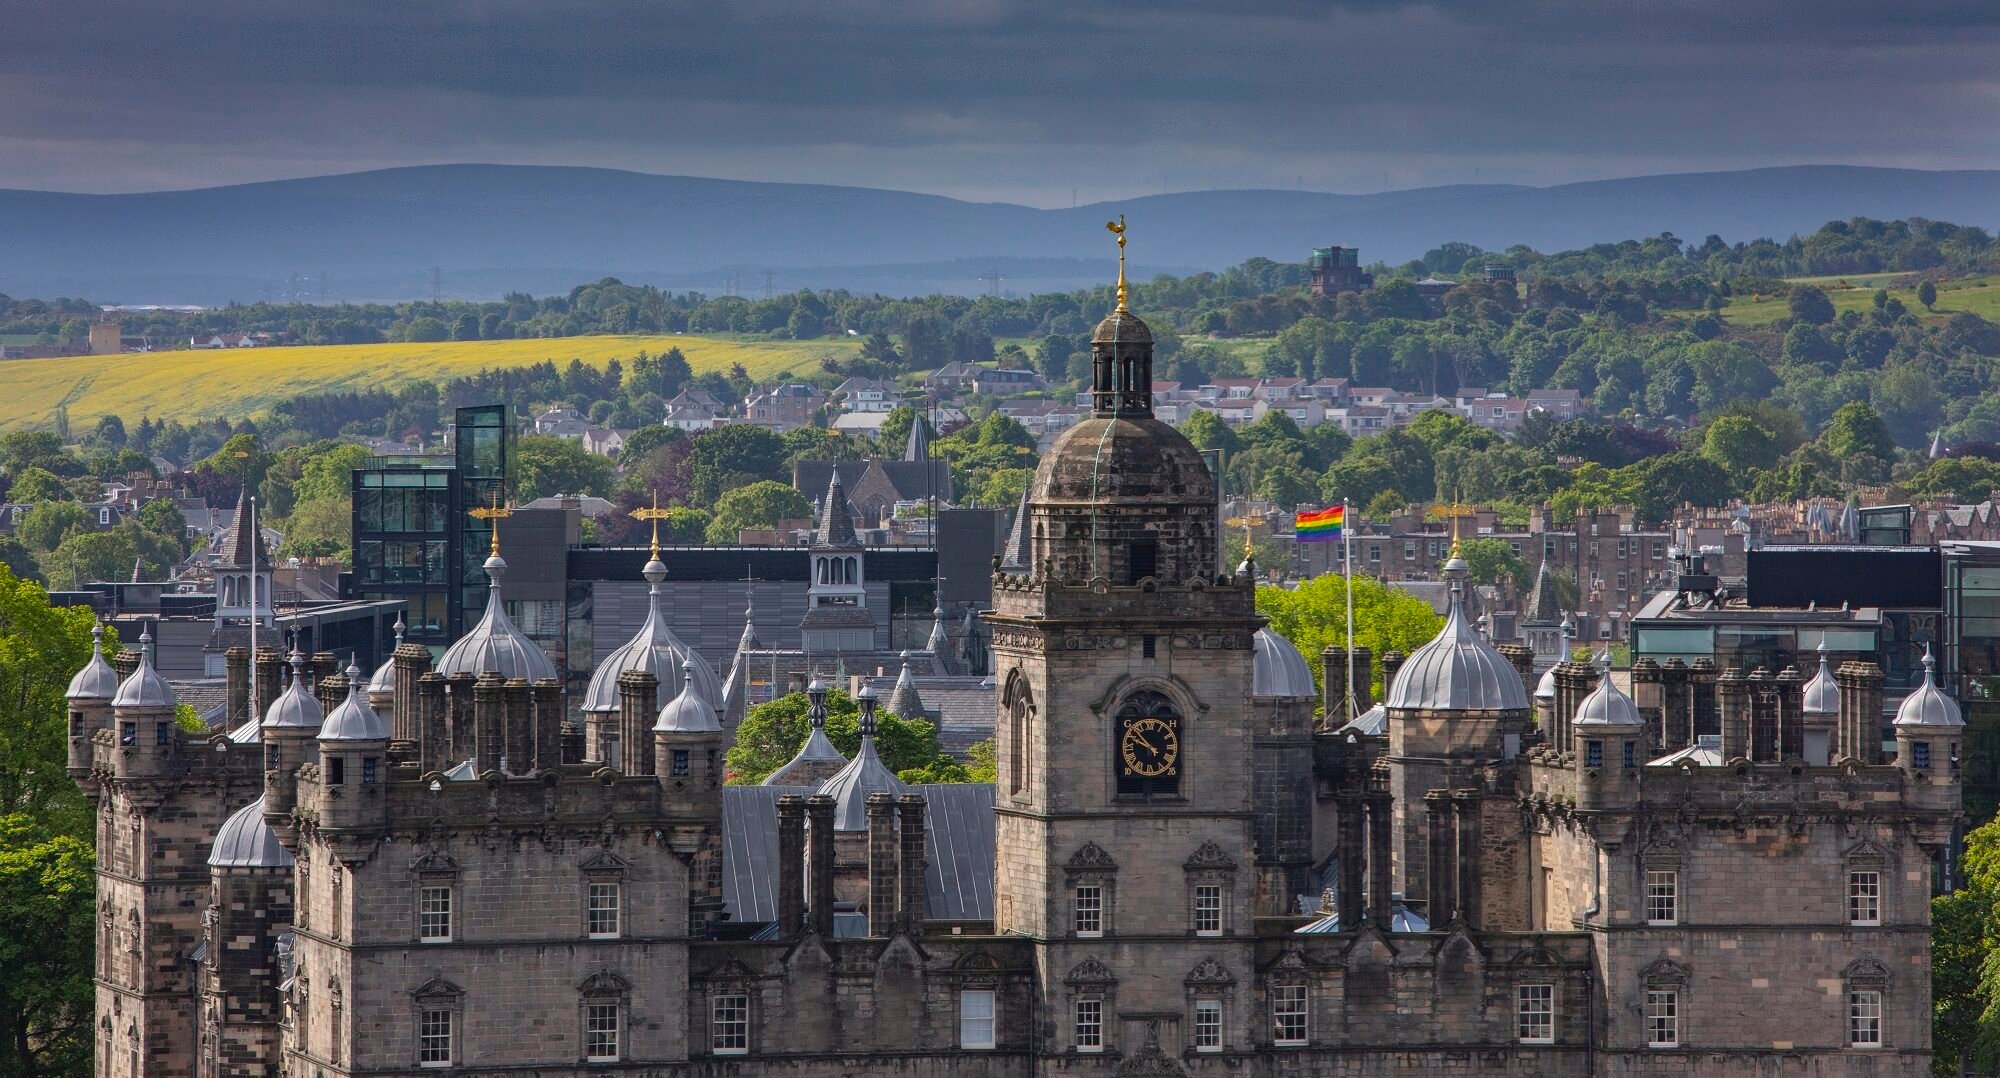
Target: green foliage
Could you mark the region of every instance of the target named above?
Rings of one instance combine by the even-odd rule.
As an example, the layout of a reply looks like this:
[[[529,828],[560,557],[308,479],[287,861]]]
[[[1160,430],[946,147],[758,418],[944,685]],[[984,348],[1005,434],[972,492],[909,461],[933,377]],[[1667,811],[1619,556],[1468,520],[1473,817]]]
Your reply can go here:
[[[1827,450],[1837,461],[1858,457],[1871,457],[1886,462],[1895,459],[1895,446],[1886,425],[1877,411],[1864,401],[1852,401],[1836,410],[1820,439]]]
[[[53,608],[43,588],[0,571],[0,700],[7,701],[4,721],[0,721],[0,816],[19,813],[45,824],[57,833],[90,837],[89,806],[66,771],[65,694],[70,677],[89,660],[93,616],[87,608]]]
[[[1962,503],[1981,502],[2000,486],[2000,463],[1975,457],[1955,457],[1936,460],[1902,484],[1910,497],[1920,500],[1946,500]]]
[[[983,506],[995,508],[1006,508],[1018,505],[1022,493],[1027,490],[1033,479],[1034,471],[1028,468],[997,468],[987,473],[984,481],[975,493],[978,503]]]
[[[1793,321],[1813,325],[1824,325],[1833,321],[1835,314],[1834,307],[1824,291],[1811,285],[1801,285],[1793,288],[1788,299],[1788,308]]]
[[[1225,460],[1234,457],[1244,446],[1237,433],[1212,411],[1198,408],[1193,410],[1178,427],[1196,448],[1204,450],[1223,450]]]
[[[809,736],[808,698],[799,691],[750,708],[739,726],[735,743],[725,755],[729,783],[752,786],[794,758]],[[876,749],[885,766],[900,777],[913,772],[922,775],[965,775],[968,770],[940,750],[934,725],[923,719],[905,719],[886,712],[878,712]],[[860,743],[858,707],[845,691],[834,687],[827,692],[826,735],[840,752],[852,759]],[[904,781],[978,781],[967,777],[939,778],[925,777]]]
[[[786,455],[784,442],[778,435],[764,428],[746,424],[734,424],[697,434],[691,441],[687,460],[690,479],[689,504],[713,506],[726,490],[762,480],[781,481],[790,479],[784,471]]]
[[[812,503],[802,494],[787,484],[762,479],[730,490],[715,503],[714,514],[706,529],[708,543],[734,544],[742,529],[774,527],[781,520],[811,518],[813,510]]]
[[[349,498],[315,497],[297,503],[282,525],[284,539],[278,552],[282,557],[315,558],[335,558],[351,566],[352,517]]]
[[[1460,551],[1467,564],[1471,579],[1477,583],[1497,584],[1509,578],[1523,594],[1532,584],[1532,575],[1526,562],[1507,540],[1489,537],[1465,540],[1460,543]]]
[[[73,590],[88,582],[130,580],[136,560],[146,579],[164,579],[182,556],[179,539],[162,537],[143,528],[137,520],[128,519],[109,530],[75,533],[38,559],[45,575],[54,590]]]
[[[515,489],[523,500],[561,494],[603,496],[609,493],[613,467],[608,459],[585,451],[580,440],[551,436],[526,435],[516,440],[514,462],[516,470]]]
[[[308,448],[301,461],[299,477],[292,484],[292,499],[300,502],[316,498],[336,498],[345,502],[351,498],[353,472],[368,466],[371,456],[367,448],[358,444],[322,442]]]
[[[1710,424],[1703,436],[1701,455],[1736,477],[1746,477],[1752,469],[1769,469],[1776,465],[1779,454],[1777,445],[1770,433],[1745,416],[1727,415]]]
[[[93,856],[87,832],[65,832],[28,813],[0,814],[0,968],[8,972],[0,978],[0,1075],[88,1075],[92,1059],[94,900]]]
[[[41,466],[30,466],[17,474],[9,493],[9,500],[21,503],[36,504],[59,501],[74,501],[75,497],[68,487],[54,474]]]
[[[631,461],[645,456],[663,445],[683,440],[688,436],[685,431],[655,423],[636,428],[626,439],[620,454],[621,461]]]
[[[41,501],[22,518],[16,529],[16,535],[30,549],[44,552],[53,550],[74,535],[90,532],[96,528],[95,514],[73,501]]]
[[[1327,646],[1345,647],[1347,580],[1340,575],[1326,574],[1305,582],[1295,589],[1259,586],[1256,599],[1258,613],[1265,617],[1274,631],[1287,638],[1306,656],[1317,680],[1324,676],[1317,658]],[[1442,620],[1424,601],[1364,576],[1353,579],[1356,643],[1370,648],[1377,661],[1388,649],[1409,652],[1434,637],[1442,626]],[[1371,677],[1380,698],[1379,673],[1371,673]]]
[[[1934,310],[1937,299],[1937,289],[1934,281],[1927,279],[1919,283],[1917,291],[1918,301],[1928,310]]]

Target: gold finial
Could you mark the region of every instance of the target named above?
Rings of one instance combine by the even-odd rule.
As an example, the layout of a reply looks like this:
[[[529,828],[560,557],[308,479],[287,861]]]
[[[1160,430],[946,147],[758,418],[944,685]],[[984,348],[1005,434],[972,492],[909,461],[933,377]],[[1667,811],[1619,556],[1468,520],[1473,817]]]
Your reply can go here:
[[[1253,525],[1246,520],[1244,531],[1244,555],[1246,560],[1252,559],[1254,555]]]
[[[1122,213],[1116,222],[1107,222],[1106,228],[1117,236],[1117,242],[1119,250],[1119,267],[1117,285],[1117,311],[1121,313],[1128,312],[1127,299],[1128,294],[1125,270],[1126,229],[1124,217]]]
[[[659,557],[660,549],[658,529],[660,520],[670,518],[671,509],[660,509],[657,502],[657,490],[652,493],[652,508],[641,508],[630,511],[629,515],[635,519],[650,521],[652,525],[651,548],[651,555],[656,561]]]
[[[514,510],[501,504],[499,493],[497,488],[493,495],[491,507],[476,507],[468,511],[469,515],[477,519],[492,522],[490,556],[497,558],[500,554],[500,543],[497,520],[512,516]]]
[[[1455,498],[1450,507],[1452,527],[1452,543],[1449,556],[1453,559],[1460,559],[1462,555],[1460,541],[1460,523],[1461,515],[1465,507]]]

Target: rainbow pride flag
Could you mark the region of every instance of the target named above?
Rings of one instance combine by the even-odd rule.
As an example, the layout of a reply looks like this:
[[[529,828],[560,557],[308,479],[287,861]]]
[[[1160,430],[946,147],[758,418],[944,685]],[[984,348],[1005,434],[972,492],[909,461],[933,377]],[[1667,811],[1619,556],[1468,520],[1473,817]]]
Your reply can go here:
[[[1344,526],[1345,504],[1318,510],[1297,512],[1295,520],[1295,539],[1302,542],[1337,540],[1341,538]]]

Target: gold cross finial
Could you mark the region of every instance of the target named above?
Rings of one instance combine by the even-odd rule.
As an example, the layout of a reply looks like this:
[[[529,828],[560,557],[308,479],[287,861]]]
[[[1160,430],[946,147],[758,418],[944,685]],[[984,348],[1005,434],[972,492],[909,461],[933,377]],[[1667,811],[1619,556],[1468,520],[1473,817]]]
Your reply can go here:
[[[1127,288],[1125,266],[1126,229],[1124,216],[1121,214],[1116,222],[1107,222],[1106,229],[1116,235],[1119,252],[1119,267],[1116,291],[1118,300],[1117,311],[1122,313],[1128,311],[1127,300]]]
[[[671,509],[662,509],[658,506],[657,491],[653,491],[651,508],[641,508],[630,511],[629,515],[635,519],[650,521],[652,525],[651,548],[651,557],[657,560],[660,554],[659,533],[659,521],[670,517]]]
[[[511,507],[502,505],[497,489],[493,495],[491,507],[476,507],[468,511],[469,515],[479,520],[491,522],[492,532],[491,537],[490,556],[496,557],[500,556],[500,543],[497,520],[514,515]]]

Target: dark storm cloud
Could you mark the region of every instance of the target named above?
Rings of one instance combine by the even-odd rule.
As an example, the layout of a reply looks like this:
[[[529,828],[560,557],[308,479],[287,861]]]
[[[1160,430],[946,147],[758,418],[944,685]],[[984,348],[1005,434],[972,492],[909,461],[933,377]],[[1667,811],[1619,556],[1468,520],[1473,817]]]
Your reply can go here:
[[[1133,6],[1033,0],[638,2],[374,0],[306,6],[265,1],[86,0],[58,5],[38,0],[0,35],[0,185],[109,190],[219,182],[422,161],[483,160],[594,164],[688,173],[899,186],[1043,202],[1190,186],[1293,184],[1342,189],[1477,179],[1546,182],[1639,172],[1818,161],[1969,167],[1999,166],[2000,5],[1587,0],[1438,3],[1161,0]]]

